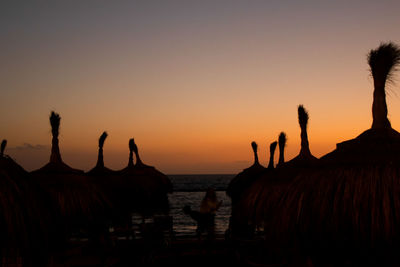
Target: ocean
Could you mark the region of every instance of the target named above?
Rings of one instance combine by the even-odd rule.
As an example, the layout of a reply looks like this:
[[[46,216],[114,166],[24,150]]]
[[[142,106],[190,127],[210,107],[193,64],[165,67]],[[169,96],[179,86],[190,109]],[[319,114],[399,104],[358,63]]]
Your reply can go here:
[[[226,195],[225,191],[234,174],[219,174],[215,175],[168,175],[172,182],[174,187],[174,192],[169,195],[170,209],[170,214],[173,218],[173,228],[175,236],[196,236],[196,222],[187,215],[183,213],[182,208],[187,205],[191,206],[193,210],[199,210],[200,203],[203,198],[208,187],[212,187],[216,190],[217,198],[223,201],[221,206],[217,212],[215,220],[216,226],[215,230],[217,235],[221,235],[225,233],[229,223],[229,219],[231,212],[231,205],[230,198]]]

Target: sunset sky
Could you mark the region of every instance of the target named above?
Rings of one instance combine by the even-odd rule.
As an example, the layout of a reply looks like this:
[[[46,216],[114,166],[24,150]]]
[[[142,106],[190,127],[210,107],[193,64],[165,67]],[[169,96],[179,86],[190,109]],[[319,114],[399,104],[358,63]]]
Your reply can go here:
[[[261,163],[266,165],[268,144],[276,140],[280,131],[286,131],[288,138],[286,160],[294,157],[300,150],[300,132],[297,119],[297,106],[302,103],[309,112],[309,139],[312,153],[319,157],[333,150],[338,142],[353,138],[370,127],[372,120],[371,110],[373,86],[366,59],[369,50],[375,48],[382,42],[391,41],[400,44],[400,1],[203,1],[8,1],[0,3],[0,83],[1,92],[0,117],[0,139],[8,139],[7,153],[28,170],[38,169],[49,160],[51,137],[49,114],[53,110],[61,115],[60,146],[63,160],[72,167],[88,170],[96,164],[99,135],[105,130],[109,133],[104,150],[105,164],[112,169],[121,169],[128,163],[128,139],[134,137],[144,162],[168,174],[189,173],[236,173],[252,163],[251,140],[258,143]],[[400,71],[387,89],[389,116],[393,128],[400,130]]]

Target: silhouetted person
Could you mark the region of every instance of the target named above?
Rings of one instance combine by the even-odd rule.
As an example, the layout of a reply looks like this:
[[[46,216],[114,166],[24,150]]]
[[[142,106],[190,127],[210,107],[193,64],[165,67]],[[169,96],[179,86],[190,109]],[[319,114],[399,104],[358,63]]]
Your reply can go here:
[[[185,206],[183,209],[184,213],[188,215],[194,220],[196,221],[197,225],[196,233],[198,238],[200,239],[203,232],[207,231],[209,237],[211,237],[214,235],[215,221],[215,214],[209,213],[202,213],[198,211],[192,210],[190,206]]]
[[[216,211],[218,210],[222,203],[222,201],[220,201],[218,202],[215,190],[212,188],[208,188],[206,192],[206,194],[201,203],[200,208],[200,213],[210,213],[215,215]]]
[[[185,206],[183,209],[184,213],[189,215],[193,219],[197,222],[197,227],[196,232],[199,239],[201,238],[201,234],[206,231],[209,239],[214,238],[215,232],[215,216],[216,212],[222,204],[222,201],[218,201],[216,195],[214,188],[207,188],[206,194],[201,203],[200,207],[200,211],[196,211],[192,210],[190,206]]]

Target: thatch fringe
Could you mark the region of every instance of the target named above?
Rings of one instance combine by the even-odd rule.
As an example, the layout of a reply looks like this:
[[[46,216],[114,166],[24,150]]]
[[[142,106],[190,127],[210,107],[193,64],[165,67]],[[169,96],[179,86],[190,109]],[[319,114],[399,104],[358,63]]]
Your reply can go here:
[[[57,210],[52,208],[53,204],[47,197],[47,196],[29,176],[27,172],[10,157],[0,157],[0,186],[1,190],[0,197],[0,234],[2,237],[0,241],[0,258],[6,258],[11,259],[20,257],[22,261],[23,266],[41,266],[45,265],[48,255],[52,250],[54,245],[60,240],[60,237],[54,234],[55,230],[58,225],[56,218]]]

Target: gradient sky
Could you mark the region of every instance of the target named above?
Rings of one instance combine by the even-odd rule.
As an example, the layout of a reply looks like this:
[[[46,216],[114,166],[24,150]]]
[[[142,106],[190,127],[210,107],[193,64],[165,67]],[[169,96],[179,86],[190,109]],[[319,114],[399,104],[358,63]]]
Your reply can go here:
[[[106,166],[119,170],[128,163],[128,139],[134,136],[144,162],[168,174],[179,173],[235,173],[248,166],[252,160],[250,141],[258,142],[261,163],[266,164],[268,155],[267,148],[282,130],[288,134],[287,159],[294,157],[300,150],[300,132],[297,120],[297,104],[303,104],[310,113],[309,134],[311,152],[319,157],[333,150],[338,142],[353,138],[370,127],[372,120],[371,111],[373,87],[366,60],[367,52],[383,42],[392,41],[400,45],[400,1],[170,1],[1,1],[0,6],[0,82],[1,93],[0,116],[0,138],[9,139],[7,153],[28,170],[39,168],[49,160],[51,135],[48,117],[52,109],[62,116],[61,124],[60,147],[64,161],[73,167],[87,170],[94,166],[96,159],[98,138],[104,129],[110,133],[104,148]],[[389,115],[393,128],[400,130],[400,72],[388,89]]]

